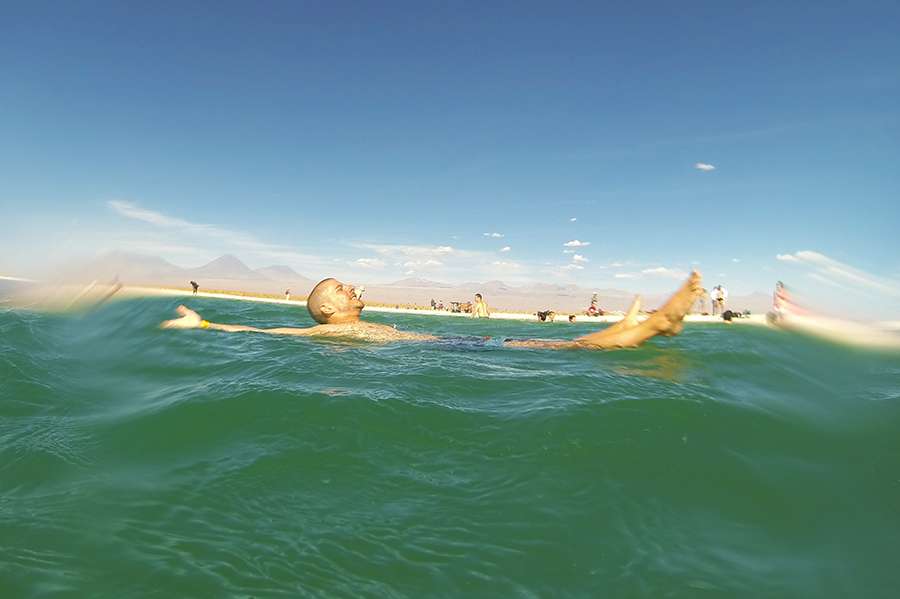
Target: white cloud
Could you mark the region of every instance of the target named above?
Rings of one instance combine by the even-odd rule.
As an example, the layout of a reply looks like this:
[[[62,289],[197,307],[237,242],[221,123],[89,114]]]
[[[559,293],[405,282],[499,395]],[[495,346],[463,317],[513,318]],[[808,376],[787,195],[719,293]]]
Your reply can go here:
[[[507,252],[511,251],[511,247],[509,246],[505,246],[498,251],[503,252]]]
[[[572,222],[576,222],[577,221],[577,217],[573,217],[569,219],[571,223]]]
[[[579,254],[574,254],[572,258],[573,262],[580,263],[584,263],[589,262],[589,259]]]
[[[590,242],[583,241],[577,240],[579,239],[575,239],[565,243],[564,246],[569,247],[585,247],[590,245]]]
[[[742,261],[738,258],[732,258],[731,262],[732,261],[734,263],[739,263]]]
[[[678,269],[674,269],[660,266],[660,267],[645,268],[638,272],[615,273],[613,276],[618,279],[641,279],[645,277],[658,277],[679,279],[685,277],[686,273]],[[614,263],[620,267],[622,263]]]
[[[657,267],[653,268],[642,269],[641,273],[645,275],[666,277],[671,278],[682,278],[686,276],[685,272],[680,270],[663,267]]]
[[[137,206],[130,202],[114,200],[106,202],[108,206],[121,215],[131,219],[143,221],[152,224],[163,227],[181,228],[198,227],[205,228],[209,225],[197,225],[181,219],[170,217],[161,213],[144,209]]]
[[[107,206],[121,216],[152,225],[170,235],[177,234],[178,243],[187,238],[198,245],[215,246],[202,250],[192,247],[195,253],[218,253],[229,251],[239,251],[251,253],[271,259],[286,260],[295,264],[323,264],[326,260],[321,257],[302,253],[292,247],[264,242],[245,232],[225,228],[211,224],[195,223],[158,212],[142,208],[131,202],[119,200],[107,201]],[[136,250],[141,241],[136,238],[122,242],[121,247]],[[180,242],[182,253],[186,253],[187,248]],[[157,243],[165,244],[167,240],[157,240]]]
[[[624,264],[620,262],[613,262],[609,264],[610,267],[615,268],[619,268],[624,266]]]
[[[423,260],[413,260],[407,261],[401,264],[400,265],[406,268],[430,268],[439,266],[443,266],[443,262],[430,258]]]
[[[823,284],[833,287],[841,289],[845,291],[849,291],[853,289],[852,288],[836,281],[834,281],[818,273],[814,272],[806,274],[811,279]]]
[[[570,263],[562,267],[563,270],[583,270],[584,267],[582,265],[574,263]]]
[[[518,261],[500,259],[511,256],[512,247],[508,252],[499,252],[499,248],[488,251],[462,249],[448,246],[426,245],[388,244],[366,242],[353,242],[352,247],[366,250],[387,263],[384,273],[393,271],[399,274],[407,270],[414,270],[418,273],[428,271],[446,281],[487,280],[501,276],[506,280],[515,280],[523,282],[532,282],[537,271],[525,267],[525,263]]]
[[[576,250],[568,249],[564,249],[563,252],[565,254],[573,254],[577,251]]]
[[[429,258],[438,258],[450,255],[463,256],[470,253],[457,250],[450,246],[411,245],[391,244],[383,244],[366,243],[362,244],[356,244],[353,246],[371,250],[383,256],[412,258],[416,259]]]
[[[483,236],[493,238],[503,238],[504,236],[503,234],[496,232],[493,232],[489,233],[484,233]]]
[[[354,265],[366,268],[380,269],[384,267],[385,265],[384,261],[374,258],[360,258],[351,263]]]
[[[170,242],[165,239],[157,239],[152,235],[147,237],[137,238],[131,234],[127,235],[114,235],[109,239],[118,247],[127,247],[129,251],[150,255],[176,255],[182,257],[189,257],[194,260],[208,259],[210,252],[201,248]]]
[[[36,282],[32,279],[24,278],[20,277],[8,276],[0,276],[0,280],[4,280],[20,282]]]
[[[855,288],[863,287],[874,290],[893,296],[900,296],[900,282],[875,275],[840,262],[815,251],[805,250],[790,254],[776,256],[779,260],[787,262],[800,263],[813,269],[817,275],[816,280],[826,279],[833,284],[849,286]]]
[[[714,165],[706,163],[701,162],[697,162],[694,166],[695,169],[705,172],[709,172],[715,170],[716,168]]]

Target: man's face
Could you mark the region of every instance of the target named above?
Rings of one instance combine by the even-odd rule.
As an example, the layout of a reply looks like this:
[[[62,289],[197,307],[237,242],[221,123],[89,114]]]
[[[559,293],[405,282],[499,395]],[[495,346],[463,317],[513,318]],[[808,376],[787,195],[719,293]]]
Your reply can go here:
[[[358,316],[365,304],[357,297],[355,286],[336,280],[328,282],[322,292],[322,305],[329,304],[334,311],[334,316],[343,315],[353,315]]]

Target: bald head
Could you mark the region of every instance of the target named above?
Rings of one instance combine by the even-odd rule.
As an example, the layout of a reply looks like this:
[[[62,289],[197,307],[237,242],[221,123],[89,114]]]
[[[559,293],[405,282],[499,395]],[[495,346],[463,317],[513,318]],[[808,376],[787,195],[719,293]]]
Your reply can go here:
[[[307,308],[312,318],[320,324],[338,324],[358,321],[360,313],[364,306],[363,302],[357,297],[355,289],[352,285],[345,284],[333,278],[328,278],[319,282],[310,293],[307,299]]]

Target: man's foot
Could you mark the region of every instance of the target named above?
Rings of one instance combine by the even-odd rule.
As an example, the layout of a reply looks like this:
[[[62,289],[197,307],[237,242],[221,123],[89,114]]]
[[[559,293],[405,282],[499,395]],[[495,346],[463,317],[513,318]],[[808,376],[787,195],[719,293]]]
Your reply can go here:
[[[641,296],[637,295],[624,317],[622,321],[624,328],[632,327],[639,323],[637,316],[640,311],[641,305]]]
[[[162,328],[167,328],[188,329],[200,327],[202,320],[199,314],[181,304],[176,310],[182,317],[171,320],[164,321],[160,326]]]
[[[632,304],[623,318],[623,319],[613,324],[597,333],[598,336],[611,336],[638,325],[639,321],[637,317],[641,307],[641,297],[636,295]]]
[[[670,336],[679,334],[683,328],[682,320],[690,310],[696,298],[702,291],[701,278],[700,274],[695,270],[691,274],[689,278],[661,308],[651,316],[655,329],[662,335]]]

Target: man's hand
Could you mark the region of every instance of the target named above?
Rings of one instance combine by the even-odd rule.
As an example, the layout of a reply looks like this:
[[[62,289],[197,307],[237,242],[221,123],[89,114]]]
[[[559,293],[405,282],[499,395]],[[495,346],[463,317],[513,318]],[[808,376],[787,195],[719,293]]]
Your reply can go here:
[[[161,328],[184,329],[199,328],[202,320],[199,314],[183,305],[180,305],[176,310],[182,317],[165,321],[160,326]]]

